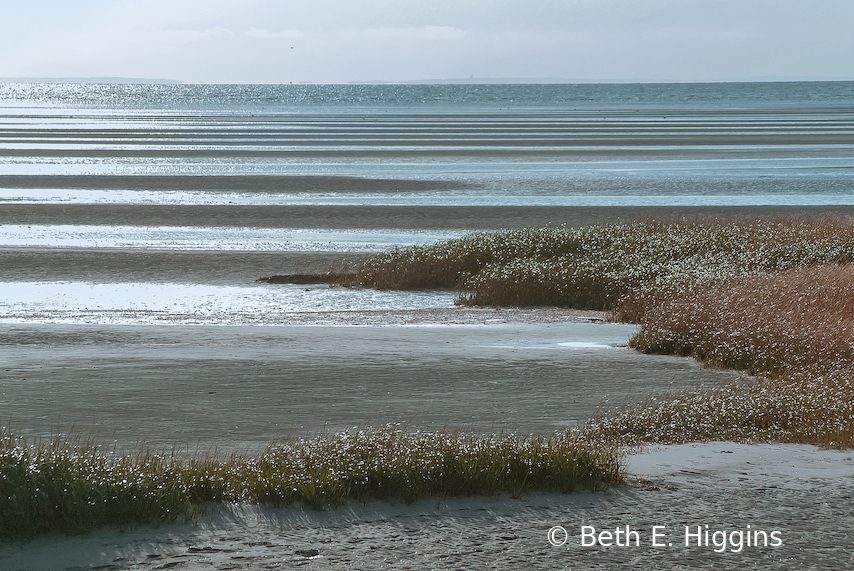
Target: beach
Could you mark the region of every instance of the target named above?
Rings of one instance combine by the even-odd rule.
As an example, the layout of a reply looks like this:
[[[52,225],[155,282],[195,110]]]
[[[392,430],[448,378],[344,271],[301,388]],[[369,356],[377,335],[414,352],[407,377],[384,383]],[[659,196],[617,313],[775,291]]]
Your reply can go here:
[[[18,547],[0,549],[0,567],[7,569],[171,569],[209,570],[293,567],[305,569],[505,569],[525,566],[553,569],[791,569],[794,564],[805,569],[839,569],[851,564],[851,530],[850,491],[854,462],[850,451],[829,451],[806,445],[710,443],[648,448],[628,458],[630,476],[627,483],[603,493],[579,493],[564,495],[533,495],[520,499],[498,498],[427,499],[410,504],[375,502],[365,505],[355,503],[335,510],[320,512],[298,508],[277,509],[254,506],[216,506],[194,526],[170,525],[155,529],[101,530],[82,538],[42,538]],[[696,536],[698,525],[703,531],[780,533],[781,546],[729,543],[716,545]],[[638,541],[621,546],[583,545],[582,525],[601,531],[636,530]],[[555,536],[560,547],[549,544],[549,529],[563,527]],[[686,526],[691,534],[686,545]]]
[[[277,441],[393,424],[407,430],[546,435],[578,427],[599,413],[696,388],[711,388],[747,378],[743,373],[704,368],[692,359],[638,353],[626,347],[637,326],[610,322],[603,312],[550,308],[472,308],[456,305],[452,290],[389,291],[257,281],[268,276],[352,271],[366,257],[386,250],[498,229],[628,223],[838,217],[854,216],[854,127],[849,84],[730,86],[490,88],[475,95],[458,87],[220,86],[197,94],[192,86],[104,91],[0,90],[0,400],[0,426],[32,442],[78,437],[121,452],[147,449],[171,455],[253,453]],[[81,537],[53,536],[0,545],[0,569],[260,569],[281,566],[311,569],[499,569],[525,566],[560,569],[842,568],[851,564],[851,453],[802,445],[716,442],[627,450],[626,483],[599,493],[486,498],[428,498],[409,504],[378,502],[323,511],[250,505],[211,505],[198,521],[152,528],[102,529]],[[714,546],[682,545],[685,525],[710,529],[779,531],[783,545],[716,551]],[[639,546],[582,546],[579,532],[584,524],[603,530],[631,527],[643,534]],[[667,526],[673,546],[651,546],[652,526]],[[567,543],[550,546],[547,533],[556,525],[567,529]]]

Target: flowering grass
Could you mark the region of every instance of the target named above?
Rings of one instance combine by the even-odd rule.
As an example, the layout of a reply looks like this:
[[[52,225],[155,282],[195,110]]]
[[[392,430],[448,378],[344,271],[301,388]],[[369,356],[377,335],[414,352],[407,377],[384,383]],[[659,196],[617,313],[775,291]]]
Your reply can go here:
[[[752,374],[778,375],[785,372],[817,371],[822,373],[840,368],[854,366],[854,264],[811,267],[733,281],[726,284],[692,288],[677,293],[647,309],[640,321],[641,331],[630,341],[630,346],[646,353],[662,353],[692,356],[711,366],[746,370]]]
[[[80,533],[104,525],[159,524],[194,518],[207,502],[251,502],[282,506],[300,503],[316,508],[339,505],[352,500],[397,499],[408,502],[427,496],[498,495],[520,496],[531,491],[568,492],[578,489],[599,490],[621,481],[623,475],[616,447],[587,439],[579,433],[568,433],[547,438],[524,438],[513,434],[482,436],[443,432],[403,432],[394,425],[379,428],[274,444],[260,455],[233,455],[225,459],[214,456],[182,459],[144,452],[129,456],[117,456],[94,445],[58,439],[46,444],[28,444],[7,432],[0,441],[0,538],[28,537],[51,532]]]
[[[838,447],[854,447],[854,264],[802,268],[681,291],[648,307],[641,320],[641,329],[629,345],[645,353],[662,353],[696,357],[707,365],[748,371],[756,377],[712,391],[689,391],[606,415],[594,420],[588,428],[601,437],[625,443],[660,442],[672,443],[700,440],[758,440],[809,443]]]
[[[645,402],[620,410],[607,412],[589,422],[585,428],[592,435],[625,445],[640,445],[646,443],[670,444],[718,440],[724,441],[801,443],[840,448],[854,448],[854,370],[844,369],[822,375],[792,374],[776,377],[761,376],[714,390],[687,391],[662,398],[650,398]]]
[[[29,444],[5,430],[0,437],[0,538],[29,537],[51,532],[78,533],[105,525],[152,524],[171,522],[193,514],[193,507],[177,478],[177,466],[172,458],[144,453],[119,457],[86,441],[57,439],[47,443]]]
[[[739,222],[691,222],[667,224],[652,222],[606,225],[574,229],[559,227],[472,233],[461,238],[432,244],[393,249],[364,261],[355,276],[348,278],[348,284],[387,289],[456,288],[458,304],[481,306],[531,306],[544,305],[600,310],[620,309],[622,319],[636,320],[658,292],[668,292],[699,284],[716,283],[736,278],[811,265],[854,261],[854,221],[838,219]]]

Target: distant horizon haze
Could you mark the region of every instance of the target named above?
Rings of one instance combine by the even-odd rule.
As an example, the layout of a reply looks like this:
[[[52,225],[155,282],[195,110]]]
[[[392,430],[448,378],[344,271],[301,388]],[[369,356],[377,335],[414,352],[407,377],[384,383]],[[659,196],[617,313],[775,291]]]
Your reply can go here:
[[[854,18],[854,3],[850,0],[653,0],[549,0],[462,0],[422,3],[393,0],[365,0],[357,3],[340,0],[83,0],[11,0],[5,3],[0,28],[0,78],[170,78],[192,84],[317,84],[439,82],[486,82],[527,80],[581,83],[651,83],[854,80],[854,35],[849,31]]]

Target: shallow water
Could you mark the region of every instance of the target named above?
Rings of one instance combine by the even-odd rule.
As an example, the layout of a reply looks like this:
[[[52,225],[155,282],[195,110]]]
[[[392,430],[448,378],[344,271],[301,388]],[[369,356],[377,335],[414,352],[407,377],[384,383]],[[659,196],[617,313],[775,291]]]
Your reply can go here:
[[[690,388],[730,382],[735,373],[702,369],[692,360],[638,354],[623,346],[633,328],[546,311],[521,312],[452,308],[452,292],[394,292],[256,283],[263,275],[336,271],[354,267],[365,253],[480,229],[557,224],[581,225],[653,217],[677,219],[851,214],[854,203],[854,83],[515,86],[244,86],[0,85],[0,423],[30,437],[83,433],[121,448],[240,451],[261,448],[277,437],[301,436],[389,422],[415,428],[548,433],[581,424],[598,410]],[[289,565],[319,568],[553,567],[558,568],[791,568],[845,568],[851,558],[844,535],[851,499],[845,473],[771,476],[752,459],[733,472],[708,474],[680,465],[639,487],[621,487],[608,494],[420,503],[413,508],[382,504],[324,513],[227,507],[199,525],[64,539],[0,549],[0,565],[45,569],[69,567],[230,569]],[[708,550],[634,550],[551,548],[545,538],[550,525],[598,525],[781,525],[792,540],[787,549],[718,555]],[[805,463],[788,452],[781,462]]]
[[[3,284],[4,300],[0,309],[0,318],[3,322],[30,323],[35,322],[58,323],[147,324],[270,325],[285,322],[295,313],[319,314],[318,319],[325,313],[378,310],[392,311],[449,307],[453,305],[454,295],[453,291],[437,290],[410,292],[384,291],[362,288],[342,288],[325,285],[255,284],[242,286],[190,283],[114,282],[108,283],[66,282],[7,282]]]
[[[187,250],[224,251],[328,252],[380,252],[390,247],[423,244],[458,237],[463,232],[412,230],[357,230],[314,229],[175,226],[134,226],[122,225],[100,226],[74,225],[6,225],[0,226],[0,247],[39,247],[105,249]]]
[[[0,85],[0,208],[0,250],[23,255],[36,249],[55,248],[44,260],[48,265],[69,250],[293,252],[357,253],[451,237],[471,229],[567,223],[572,208],[778,207],[819,206],[830,208],[854,205],[854,83],[775,84],[452,86],[148,86]],[[29,313],[36,321],[53,312],[86,320],[109,314],[93,302],[85,318],[79,295],[54,295],[54,290],[90,288],[90,283],[45,273],[42,299],[28,308],[15,292],[24,288],[26,270],[12,264],[0,278],[11,296],[0,302],[0,312],[17,320]],[[136,282],[116,279],[121,285],[110,295],[113,314],[103,322],[133,322],[146,296],[135,297]],[[437,297],[418,294],[410,302],[382,307],[432,307]],[[258,298],[254,290],[220,289],[218,299]],[[371,214],[364,208],[406,208],[405,223],[395,220],[403,211]],[[207,278],[185,275],[173,280],[223,287]],[[516,208],[481,219],[477,211],[496,207]],[[247,286],[256,278],[280,272],[274,268],[245,277]],[[316,296],[301,296],[306,312],[316,306]],[[472,209],[456,218],[446,216],[450,207]],[[271,209],[266,216],[245,216],[250,208]],[[304,220],[292,213],[297,207],[314,209]],[[152,303],[147,309],[162,314],[164,306]],[[115,305],[124,291],[128,307]],[[163,289],[163,298],[175,298],[175,292]],[[100,283],[114,278],[93,276]]]

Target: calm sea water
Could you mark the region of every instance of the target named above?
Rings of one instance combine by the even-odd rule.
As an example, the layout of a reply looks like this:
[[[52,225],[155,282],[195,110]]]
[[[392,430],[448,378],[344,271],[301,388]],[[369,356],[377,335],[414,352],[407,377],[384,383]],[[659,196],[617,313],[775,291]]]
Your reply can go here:
[[[0,228],[0,250],[48,249],[54,257],[64,249],[161,251],[165,250],[301,252],[364,252],[458,235],[467,227],[432,233],[421,229],[346,227],[340,206],[443,206],[854,205],[854,82],[808,83],[519,85],[136,85],[0,84],[0,206],[13,214],[15,205],[113,205],[125,207],[234,205],[338,207],[335,227],[234,228],[207,220],[203,209],[177,226],[136,225],[133,213],[91,224],[53,216],[50,222],[9,214]],[[28,301],[32,283],[17,276],[14,265],[3,274],[4,299],[0,319],[78,319],[63,309],[86,305],[58,275],[45,276],[40,287],[53,291],[39,307]],[[450,300],[446,293],[433,297],[404,296],[386,308],[446,306]],[[376,298],[364,302],[294,303],[293,309],[376,308]],[[269,290],[249,284],[233,301],[269,296]],[[175,273],[175,284],[193,283],[194,277]],[[151,315],[170,316],[168,308],[154,305]],[[191,308],[195,298],[183,297],[178,306]]]
[[[630,109],[641,107],[659,109],[744,109],[816,106],[851,108],[854,82],[756,82],[751,83],[551,84],[498,84],[409,85],[391,84],[297,85],[89,84],[0,84],[0,100],[5,107],[31,107],[71,109],[151,110],[161,112],[202,110],[232,112],[247,112],[361,109],[398,110],[461,110],[486,111],[513,109]]]

